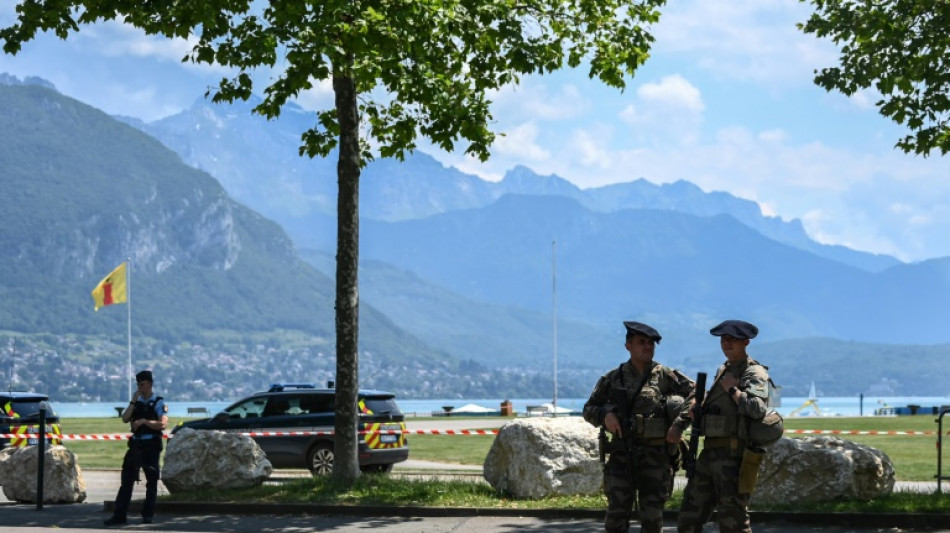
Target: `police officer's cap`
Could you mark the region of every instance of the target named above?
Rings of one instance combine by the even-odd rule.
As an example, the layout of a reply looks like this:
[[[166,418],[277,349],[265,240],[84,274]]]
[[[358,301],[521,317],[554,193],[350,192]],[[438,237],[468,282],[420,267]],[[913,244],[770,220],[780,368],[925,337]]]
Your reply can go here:
[[[144,370],[136,373],[136,381],[139,382],[146,381],[153,382],[152,372],[148,370]]]
[[[648,325],[639,322],[631,321],[623,321],[628,335],[633,334],[645,336],[652,339],[654,342],[659,343],[662,337],[655,329]]]
[[[715,336],[722,336],[727,335],[737,339],[754,339],[758,333],[758,329],[754,324],[739,320],[727,320],[710,329],[710,333]]]

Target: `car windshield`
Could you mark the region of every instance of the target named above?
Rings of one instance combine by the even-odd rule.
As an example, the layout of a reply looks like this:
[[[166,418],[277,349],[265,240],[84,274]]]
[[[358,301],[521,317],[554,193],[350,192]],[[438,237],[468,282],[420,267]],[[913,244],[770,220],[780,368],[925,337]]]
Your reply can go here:
[[[46,411],[46,417],[49,418],[55,417],[56,415],[51,405],[43,399],[25,399],[23,400],[15,400],[6,402],[1,406],[3,409],[3,416],[10,418],[14,417],[25,418],[38,418],[40,409],[45,407]]]
[[[230,418],[253,418],[262,416],[265,407],[268,399],[264,397],[253,397],[233,405],[225,410]]]

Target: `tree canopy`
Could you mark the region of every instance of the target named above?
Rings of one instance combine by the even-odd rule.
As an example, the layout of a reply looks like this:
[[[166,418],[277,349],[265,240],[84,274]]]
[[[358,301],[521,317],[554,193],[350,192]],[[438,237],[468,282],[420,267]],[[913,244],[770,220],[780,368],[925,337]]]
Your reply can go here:
[[[799,26],[804,32],[830,39],[841,47],[840,66],[821,69],[816,74],[815,83],[827,90],[837,90],[849,96],[863,89],[875,88],[882,96],[876,104],[881,114],[908,128],[912,132],[897,141],[897,148],[925,156],[936,150],[945,155],[950,149],[950,38],[950,0],[806,0],[815,5],[816,10],[807,21]]]
[[[460,137],[469,143],[464,150],[485,159],[493,138],[488,96],[491,91],[518,80],[520,76],[588,64],[589,74],[616,88],[625,86],[625,78],[646,60],[652,39],[646,27],[658,20],[663,0],[564,1],[560,0],[418,0],[330,1],[274,0],[264,3],[247,0],[205,0],[201,2],[117,0],[73,0],[51,3],[44,0],[24,0],[18,7],[18,24],[0,31],[6,53],[15,53],[39,31],[51,31],[63,39],[83,25],[103,20],[119,20],[155,35],[198,39],[186,60],[232,67],[237,74],[222,80],[212,96],[217,102],[248,98],[256,88],[252,71],[261,67],[274,68],[279,74],[263,89],[264,100],[254,111],[275,118],[287,100],[342,71],[351,59],[352,64],[345,73],[353,78],[360,99],[362,154],[366,158],[372,145],[383,156],[398,156],[414,148],[418,135],[426,136],[442,149],[453,150]],[[315,127],[304,134],[301,151],[311,156],[328,155],[337,145],[340,131],[335,108],[318,111]]]

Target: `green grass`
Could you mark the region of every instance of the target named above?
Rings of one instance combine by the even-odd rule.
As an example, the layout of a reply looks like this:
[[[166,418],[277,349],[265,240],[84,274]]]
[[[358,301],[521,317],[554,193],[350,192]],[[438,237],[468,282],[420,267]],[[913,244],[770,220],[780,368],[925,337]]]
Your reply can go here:
[[[839,437],[879,449],[888,455],[894,463],[896,479],[900,481],[934,481],[936,473],[936,436],[898,435],[840,435]],[[453,435],[409,435],[410,454],[413,459],[481,466],[495,437],[489,435],[465,436]],[[937,425],[933,416],[907,416],[903,417],[819,417],[792,418],[786,419],[786,429],[877,431],[925,431],[936,432]],[[76,453],[83,468],[118,468],[126,448],[123,441],[65,441],[66,446]],[[62,432],[76,434],[104,434],[127,433],[129,427],[117,417],[105,418],[65,418],[61,423]],[[945,475],[950,473],[950,454],[944,453]],[[788,432],[787,437],[805,438],[813,435],[801,435]],[[169,421],[170,428],[185,418],[174,418]],[[498,426],[502,425],[508,419],[498,418]],[[950,440],[950,435],[945,435],[945,439]]]
[[[406,479],[382,475],[363,475],[349,489],[326,477],[295,479],[285,483],[245,489],[184,492],[162,496],[163,501],[194,501],[228,503],[303,503],[333,505],[385,505],[405,507],[415,506],[526,509],[567,509],[600,510],[607,506],[603,494],[588,496],[556,496],[540,499],[515,499],[495,491],[488,485],[461,481]],[[852,501],[816,504],[753,506],[751,510],[758,511],[884,513],[950,513],[950,498],[946,495],[897,493],[890,496],[866,502]],[[682,502],[682,491],[675,491],[667,505],[667,509],[678,509]]]
[[[950,497],[946,494],[919,494],[902,492],[865,502],[859,501],[849,501],[788,505],[775,505],[753,508],[753,510],[785,511],[792,512],[834,512],[841,513],[845,512],[856,513],[946,513],[950,512]]]
[[[127,442],[123,440],[101,440],[91,441],[67,440],[63,444],[76,455],[81,468],[88,469],[120,469],[122,460],[127,448]],[[130,434],[129,425],[123,422],[117,416],[108,418],[71,418],[61,419],[60,426],[62,434],[79,434],[83,435],[100,434]],[[186,419],[178,418],[169,418],[169,428]]]
[[[254,488],[234,490],[211,490],[172,494],[162,497],[163,501],[195,501],[245,503],[303,503],[345,505],[379,505],[445,507],[468,507],[542,509],[547,508],[601,509],[606,507],[606,501],[602,495],[590,496],[564,496],[547,498],[539,500],[517,500],[497,493],[488,485],[463,481],[401,479],[385,475],[362,475],[349,490],[328,477],[301,478],[277,485],[270,484]]]
[[[494,440],[494,435],[461,436],[457,435],[411,435],[409,439],[410,451],[410,458],[415,459],[470,465],[482,465]]]

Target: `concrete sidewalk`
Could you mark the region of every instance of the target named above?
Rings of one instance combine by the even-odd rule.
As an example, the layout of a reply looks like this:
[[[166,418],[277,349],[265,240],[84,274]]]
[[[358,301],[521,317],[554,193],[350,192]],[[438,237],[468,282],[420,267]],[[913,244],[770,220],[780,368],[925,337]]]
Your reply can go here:
[[[33,504],[0,503],[0,529],[5,533],[44,533],[51,529],[69,529],[76,532],[122,530],[197,532],[245,532],[294,533],[331,530],[337,533],[361,533],[367,529],[382,529],[391,533],[507,533],[518,531],[541,533],[592,533],[602,531],[603,510],[548,510],[306,505],[258,505],[161,502],[154,524],[143,525],[135,513],[144,495],[143,483],[135,487],[130,524],[121,528],[104,528],[102,522],[107,517],[119,483],[119,470],[83,471],[87,486],[87,501],[81,504],[57,505],[46,504],[41,511]],[[950,532],[950,515],[857,515],[838,513],[770,513],[754,512],[752,520],[756,531],[768,533],[886,533],[918,531]],[[393,472],[435,472],[471,476],[480,474],[480,467],[420,462],[403,463]],[[295,477],[309,476],[309,472],[278,470],[271,482],[278,482]],[[936,483],[902,484],[901,489],[932,491]],[[675,512],[668,511],[664,533],[675,533]],[[709,524],[706,531],[718,531],[717,525]],[[168,493],[161,485],[160,493]]]
[[[308,513],[289,506],[274,505],[267,514],[242,505],[191,504],[190,510],[173,510],[161,504],[154,524],[142,524],[136,515],[130,516],[130,524],[117,528],[105,528],[101,522],[109,516],[101,506],[92,504],[46,505],[42,511],[32,505],[2,504],[0,508],[0,529],[5,533],[37,533],[68,529],[77,533],[123,530],[132,531],[271,533],[299,533],[307,531],[332,531],[336,533],[362,533],[369,529],[381,529],[389,533],[592,533],[603,531],[603,512],[584,511],[578,512],[551,510],[498,512],[494,510],[467,509],[463,510],[406,507],[390,508],[310,506]],[[945,515],[890,515],[886,516],[839,514],[752,513],[753,529],[759,533],[877,533],[950,532],[950,518]],[[675,513],[669,512],[664,523],[664,533],[675,533]],[[706,524],[705,533],[718,532],[718,525]]]

